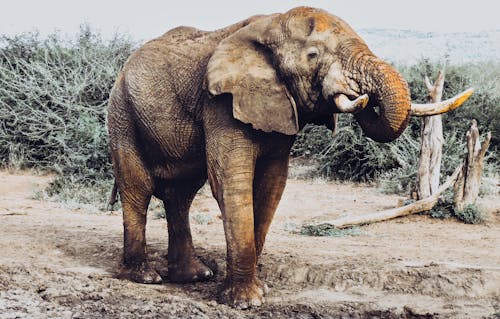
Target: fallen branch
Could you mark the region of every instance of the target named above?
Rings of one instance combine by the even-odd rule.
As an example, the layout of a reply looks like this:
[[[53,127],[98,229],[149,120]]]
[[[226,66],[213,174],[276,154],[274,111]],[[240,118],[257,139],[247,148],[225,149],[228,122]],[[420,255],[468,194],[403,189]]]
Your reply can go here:
[[[440,186],[436,193],[426,198],[417,201],[411,204],[401,207],[378,212],[357,216],[348,216],[329,221],[318,223],[316,226],[329,225],[335,228],[345,228],[357,225],[368,224],[392,219],[398,217],[405,216],[432,209],[436,204],[440,195],[447,189],[454,184],[463,168],[463,164],[461,164],[447,180],[444,184]]]

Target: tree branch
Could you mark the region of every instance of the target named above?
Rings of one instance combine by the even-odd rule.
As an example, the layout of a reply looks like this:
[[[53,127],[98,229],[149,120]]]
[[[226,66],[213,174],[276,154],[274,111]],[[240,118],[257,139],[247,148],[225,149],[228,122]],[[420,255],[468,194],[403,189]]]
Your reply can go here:
[[[325,222],[317,223],[317,226],[328,225],[337,228],[345,228],[357,225],[368,224],[392,219],[398,217],[405,216],[432,209],[436,204],[440,195],[447,189],[455,183],[459,174],[462,171],[463,165],[462,163],[447,180],[444,184],[440,186],[436,193],[426,198],[417,201],[411,204],[401,207],[378,212],[371,213],[359,216],[348,216]]]

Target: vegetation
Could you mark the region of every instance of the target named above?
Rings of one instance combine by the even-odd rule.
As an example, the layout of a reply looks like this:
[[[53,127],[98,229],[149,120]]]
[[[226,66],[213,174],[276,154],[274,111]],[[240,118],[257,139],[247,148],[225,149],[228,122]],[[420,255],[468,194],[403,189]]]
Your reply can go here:
[[[466,224],[479,224],[487,220],[487,216],[478,206],[474,204],[467,204],[463,210],[455,210],[452,203],[451,199],[446,199],[441,201],[430,211],[428,213],[431,217],[441,219],[445,219],[449,218],[454,217]]]
[[[59,177],[51,185],[48,194],[61,196],[65,199],[80,195],[79,201],[90,202],[101,201],[106,196],[99,186],[110,189],[111,167],[107,141],[106,118],[106,105],[109,93],[118,72],[133,48],[133,43],[125,37],[117,36],[107,42],[87,27],[82,27],[79,34],[72,40],[65,40],[55,34],[43,40],[36,34],[29,33],[10,38],[4,36],[0,40],[0,164],[7,167],[20,168],[34,168],[56,172]],[[82,186],[90,189],[90,193],[81,191]]]
[[[485,216],[484,214],[478,206],[473,204],[469,204],[465,206],[463,210],[455,211],[454,213],[457,218],[465,223],[470,224],[478,224],[484,221],[485,220]]]
[[[315,237],[321,236],[338,237],[357,236],[362,235],[358,227],[354,227],[342,229],[338,229],[328,224],[322,224],[320,225],[302,225],[299,231],[300,235],[313,236],[317,236]]]
[[[82,27],[80,32],[73,40],[65,40],[56,34],[43,39],[33,32],[13,37],[0,37],[0,166],[19,169],[33,168],[54,172],[59,176],[43,194],[60,200],[99,204],[103,209],[112,184],[112,173],[108,146],[106,125],[106,106],[109,93],[119,70],[136,45],[128,37],[118,36],[106,41],[87,27]],[[412,118],[409,129],[397,141],[387,144],[376,143],[366,138],[351,115],[340,115],[338,135],[334,137],[325,127],[308,126],[300,133],[292,150],[292,155],[315,161],[318,175],[333,179],[360,181],[378,181],[387,192],[407,192],[415,178],[418,157],[420,121]],[[486,168],[491,170],[498,166],[497,152],[499,143],[500,113],[500,62],[490,62],[481,64],[447,67],[444,99],[470,86],[476,87],[477,91],[464,106],[444,117],[445,144],[442,174],[449,174],[456,167],[464,152],[464,136],[472,118],[477,118],[481,132],[492,131],[493,136]],[[426,89],[423,82],[424,75],[434,76],[441,67],[424,60],[413,66],[398,66],[409,83],[414,100],[422,101],[426,100]]]

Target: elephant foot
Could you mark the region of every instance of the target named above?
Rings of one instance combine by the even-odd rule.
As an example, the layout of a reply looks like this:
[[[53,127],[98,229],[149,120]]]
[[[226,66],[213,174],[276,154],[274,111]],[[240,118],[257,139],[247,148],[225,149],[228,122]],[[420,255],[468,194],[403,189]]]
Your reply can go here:
[[[123,265],[118,276],[120,278],[126,278],[130,280],[138,283],[147,284],[161,284],[162,280],[161,276],[153,268],[152,269],[146,261],[140,264],[132,267],[124,266]]]
[[[235,281],[228,279],[226,281],[219,296],[219,301],[239,309],[247,309],[260,306],[264,303],[264,295],[268,293],[269,289],[265,283],[254,277],[253,279],[247,282]]]
[[[169,263],[168,270],[168,277],[171,282],[180,283],[184,283],[209,280],[214,276],[213,271],[197,258],[192,258],[189,262],[179,263]]]

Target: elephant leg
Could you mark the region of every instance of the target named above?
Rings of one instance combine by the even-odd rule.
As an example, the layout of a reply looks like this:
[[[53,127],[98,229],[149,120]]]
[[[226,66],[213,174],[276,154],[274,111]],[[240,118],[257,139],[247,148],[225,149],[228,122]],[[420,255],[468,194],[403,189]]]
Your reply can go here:
[[[201,281],[209,279],[213,276],[212,270],[201,262],[195,253],[191,235],[189,220],[189,209],[194,198],[197,192],[205,182],[205,179],[197,181],[188,181],[176,182],[174,186],[170,186],[165,189],[165,196],[164,203],[168,225],[169,240],[168,249],[168,276],[171,282],[188,282]]]
[[[124,239],[123,266],[120,276],[128,278],[136,282],[143,283],[161,283],[161,278],[155,270],[150,267],[147,261],[145,229],[146,230],[147,211],[148,205],[152,195],[153,185],[152,180],[149,174],[137,153],[132,149],[119,149],[112,152],[116,179],[118,184],[123,210]]]
[[[235,136],[230,143],[232,144],[229,151],[221,147],[208,147],[207,154],[209,179],[213,194],[218,202],[222,214],[227,246],[227,276],[220,295],[220,301],[242,309],[260,305],[263,301],[264,286],[256,277],[256,256],[254,232],[253,197],[252,193],[255,161],[253,146],[247,141],[241,141]],[[228,145],[223,141],[219,141],[216,145]]]
[[[286,184],[289,160],[288,153],[281,157],[269,159],[265,158],[258,161],[256,166],[253,191],[254,197],[254,227],[256,252],[257,258],[261,255],[266,236]]]

